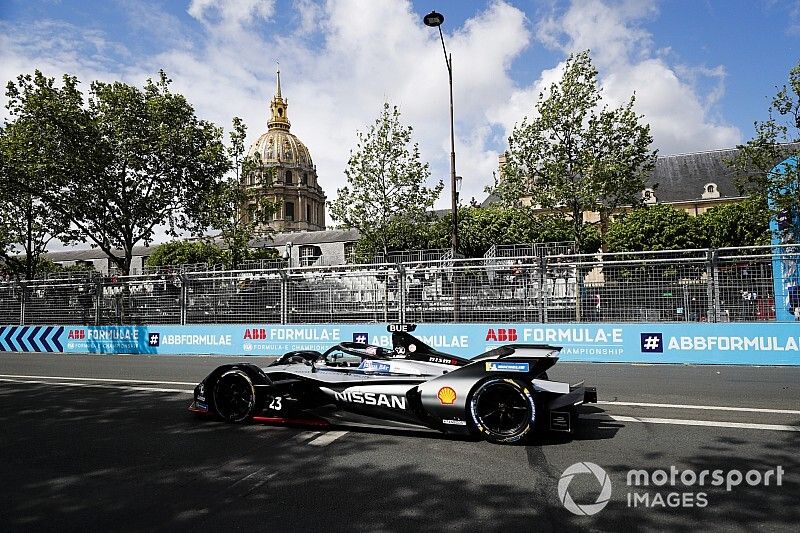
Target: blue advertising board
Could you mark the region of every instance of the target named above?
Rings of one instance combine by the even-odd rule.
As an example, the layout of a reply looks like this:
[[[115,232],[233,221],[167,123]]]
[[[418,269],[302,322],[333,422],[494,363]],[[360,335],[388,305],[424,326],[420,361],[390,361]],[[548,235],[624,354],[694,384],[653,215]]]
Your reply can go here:
[[[561,356],[563,361],[726,364],[800,365],[800,326],[796,323],[763,322],[759,323],[663,323],[637,324],[575,323],[551,324],[528,323],[514,324],[489,323],[475,324],[420,324],[414,333],[419,339],[438,350],[460,356],[473,357],[489,349],[505,344],[547,344],[562,347]],[[279,355],[292,350],[323,350],[342,341],[361,342],[391,347],[391,335],[384,324],[371,324],[261,325],[79,326],[0,326],[0,351],[24,352],[37,351],[68,353],[108,353],[190,355],[208,354],[239,356]]]

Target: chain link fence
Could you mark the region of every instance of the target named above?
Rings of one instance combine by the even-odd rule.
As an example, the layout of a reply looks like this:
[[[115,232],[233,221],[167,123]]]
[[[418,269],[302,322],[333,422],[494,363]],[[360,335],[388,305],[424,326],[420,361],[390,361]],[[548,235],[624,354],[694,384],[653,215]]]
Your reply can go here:
[[[156,324],[404,322],[731,322],[776,320],[776,305],[800,310],[800,246],[723,249],[583,255],[573,254],[567,246],[532,251],[532,255],[517,255],[524,250],[500,250],[481,259],[428,259],[420,256],[411,261],[361,265],[320,266],[296,268],[274,267],[232,271],[167,270],[139,276],[77,277],[20,282],[0,282],[0,324],[80,324],[91,325]],[[785,279],[773,280],[776,271],[785,273]]]

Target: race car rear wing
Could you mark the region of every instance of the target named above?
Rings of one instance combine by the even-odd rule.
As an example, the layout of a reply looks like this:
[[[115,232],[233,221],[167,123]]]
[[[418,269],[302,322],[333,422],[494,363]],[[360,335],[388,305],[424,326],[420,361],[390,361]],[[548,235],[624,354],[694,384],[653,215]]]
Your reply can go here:
[[[387,327],[388,331],[392,333],[392,343],[394,351],[397,356],[412,360],[447,364],[455,366],[462,366],[479,361],[504,358],[523,358],[528,359],[553,358],[553,365],[558,360],[557,355],[561,348],[549,345],[539,344],[508,344],[487,351],[473,358],[468,359],[438,351],[411,334],[417,327],[413,324],[394,324]]]
[[[508,344],[490,350],[481,354],[470,360],[472,362],[488,359],[505,358],[547,358],[554,357],[557,361],[557,356],[562,347],[540,344]]]
[[[456,366],[463,366],[472,362],[472,360],[441,352],[431,347],[408,332],[415,329],[415,325],[401,325],[410,328],[400,331],[393,329],[393,325],[390,325],[388,329],[392,334],[392,345],[396,356],[412,360],[438,363]]]

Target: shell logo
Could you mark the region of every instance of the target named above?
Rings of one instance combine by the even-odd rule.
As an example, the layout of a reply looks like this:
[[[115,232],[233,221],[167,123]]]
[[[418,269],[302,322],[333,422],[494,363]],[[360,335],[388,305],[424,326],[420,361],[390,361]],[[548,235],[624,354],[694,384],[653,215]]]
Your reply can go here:
[[[441,403],[445,405],[452,405],[455,401],[457,396],[455,390],[450,387],[442,387],[438,392],[437,396]]]

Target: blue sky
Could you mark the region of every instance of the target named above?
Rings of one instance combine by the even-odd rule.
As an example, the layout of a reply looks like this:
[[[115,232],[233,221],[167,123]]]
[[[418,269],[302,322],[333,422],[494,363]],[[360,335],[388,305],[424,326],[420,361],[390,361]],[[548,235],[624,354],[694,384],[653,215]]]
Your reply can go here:
[[[789,70],[800,61],[800,0],[509,0],[503,1],[295,0],[0,0],[0,77],[4,82],[37,67],[49,75],[74,74],[87,86],[92,79],[120,80],[139,85],[162,67],[174,81],[175,90],[186,95],[200,116],[228,128],[233,115],[245,119],[251,142],[266,129],[268,102],[274,91],[275,61],[280,60],[283,93],[288,99],[292,131],[309,146],[322,184],[330,200],[344,183],[344,168],[358,131],[364,131],[377,118],[384,100],[398,105],[436,179],[449,176],[449,146],[447,76],[437,32],[421,24],[421,16],[434,9],[445,15],[445,41],[453,56],[458,174],[464,177],[462,198],[483,198],[512,127],[525,116],[532,116],[538,92],[559,78],[567,54],[590,47],[607,103],[618,106],[636,91],[638,111],[652,127],[654,145],[662,155],[731,147],[753,136],[753,121],[765,119],[769,98],[786,79]],[[446,207],[449,195],[445,192],[437,207]]]

